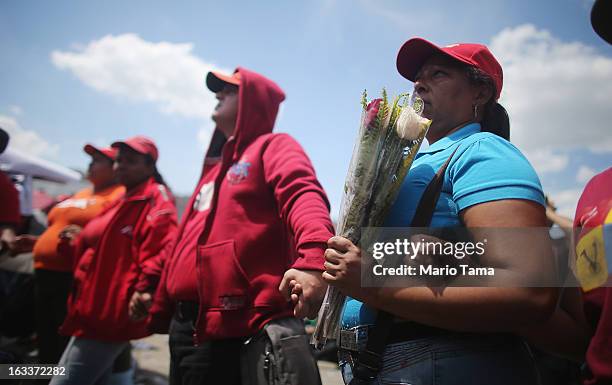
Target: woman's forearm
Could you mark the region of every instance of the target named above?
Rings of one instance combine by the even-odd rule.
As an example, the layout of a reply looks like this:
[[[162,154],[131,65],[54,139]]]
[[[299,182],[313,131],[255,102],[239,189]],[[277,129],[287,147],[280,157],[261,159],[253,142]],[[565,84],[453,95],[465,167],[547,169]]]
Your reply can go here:
[[[401,288],[387,287],[389,288],[368,289],[362,300],[369,305],[384,310],[404,319],[450,330],[469,332],[513,332],[528,325],[544,322],[551,314],[555,307],[556,289],[544,288],[506,288],[484,287],[448,287],[443,289],[423,287],[413,287]]]

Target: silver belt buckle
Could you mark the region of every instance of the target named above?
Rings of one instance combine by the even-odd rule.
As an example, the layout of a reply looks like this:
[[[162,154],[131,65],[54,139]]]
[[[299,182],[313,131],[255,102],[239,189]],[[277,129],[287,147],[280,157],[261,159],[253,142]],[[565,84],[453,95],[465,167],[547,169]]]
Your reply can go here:
[[[361,325],[345,330],[340,330],[340,348],[343,349],[353,351],[359,351],[364,349],[366,345],[368,336],[368,331],[369,325]]]

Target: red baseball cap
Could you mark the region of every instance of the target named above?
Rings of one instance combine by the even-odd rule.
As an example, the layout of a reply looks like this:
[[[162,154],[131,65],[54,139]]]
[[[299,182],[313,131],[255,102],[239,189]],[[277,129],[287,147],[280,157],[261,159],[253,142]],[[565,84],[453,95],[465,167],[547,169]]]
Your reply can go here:
[[[143,136],[137,136],[121,141],[113,142],[112,147],[117,148],[122,146],[126,146],[139,153],[145,155],[150,155],[156,162],[158,158],[158,150],[154,142],[150,138]]]
[[[432,43],[422,38],[412,38],[404,43],[398,53],[396,65],[399,73],[409,80],[414,82],[418,72],[425,62],[433,55],[438,53],[443,54],[453,59],[480,69],[492,78],[496,91],[495,100],[499,99],[503,84],[503,72],[500,64],[485,45],[464,43],[457,44],[453,44],[443,47],[439,47]]]
[[[230,76],[217,71],[210,71],[207,75],[206,80],[206,84],[210,91],[215,92],[215,93],[221,91],[226,84],[232,84],[238,86],[240,86],[241,77],[239,72],[235,72]]]
[[[86,144],[83,148],[84,152],[91,156],[95,153],[99,153],[107,157],[111,160],[115,160],[117,154],[117,150],[115,148],[109,147],[95,147],[94,145],[90,144]]]

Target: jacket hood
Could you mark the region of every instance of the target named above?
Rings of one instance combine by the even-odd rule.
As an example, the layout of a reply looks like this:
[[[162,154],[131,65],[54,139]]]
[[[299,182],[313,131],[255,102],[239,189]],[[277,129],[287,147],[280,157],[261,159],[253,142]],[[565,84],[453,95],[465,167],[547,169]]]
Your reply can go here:
[[[272,132],[279,108],[280,104],[285,98],[285,94],[281,88],[273,81],[259,74],[239,66],[234,72],[240,72],[239,100],[238,113],[233,137],[235,141],[233,160],[238,159],[246,147],[258,137]],[[213,156],[216,148],[223,142],[224,136],[219,130],[215,129],[211,141],[207,154],[207,157]]]

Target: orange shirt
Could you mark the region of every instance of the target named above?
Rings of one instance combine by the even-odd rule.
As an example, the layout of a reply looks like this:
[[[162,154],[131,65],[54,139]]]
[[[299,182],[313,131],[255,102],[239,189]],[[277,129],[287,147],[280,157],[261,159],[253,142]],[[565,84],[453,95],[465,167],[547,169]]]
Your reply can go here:
[[[116,185],[94,194],[92,188],[87,188],[80,191],[75,194],[70,198],[57,204],[49,213],[48,218],[48,227],[35,243],[33,251],[34,257],[34,267],[37,269],[43,269],[68,272],[72,271],[72,260],[68,260],[57,253],[57,247],[59,240],[59,234],[67,225],[74,224],[83,227],[92,219],[100,213],[104,208],[124,194],[125,190],[123,186]]]

